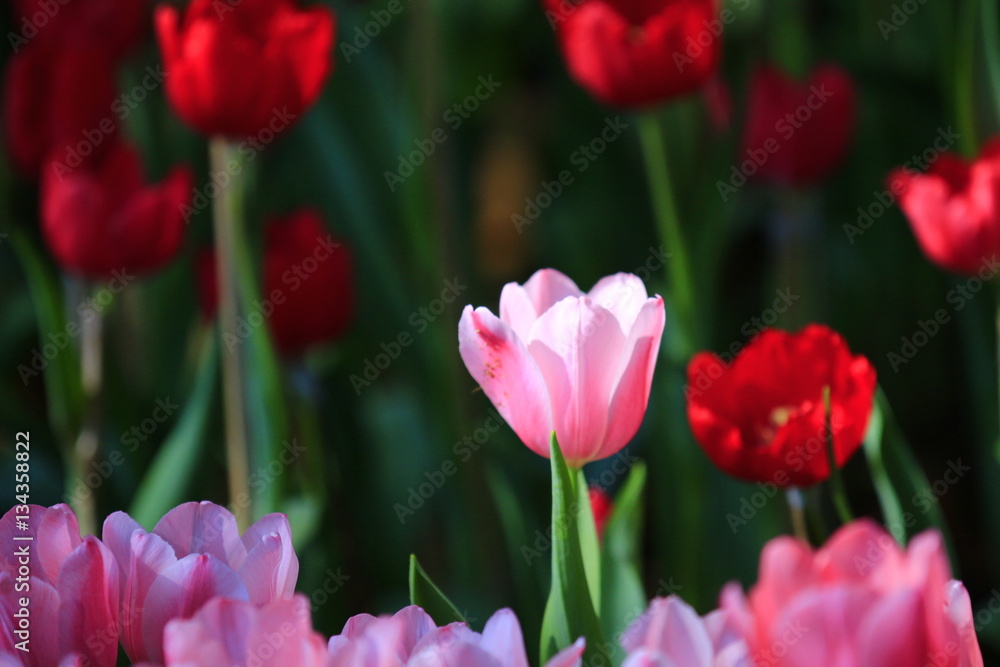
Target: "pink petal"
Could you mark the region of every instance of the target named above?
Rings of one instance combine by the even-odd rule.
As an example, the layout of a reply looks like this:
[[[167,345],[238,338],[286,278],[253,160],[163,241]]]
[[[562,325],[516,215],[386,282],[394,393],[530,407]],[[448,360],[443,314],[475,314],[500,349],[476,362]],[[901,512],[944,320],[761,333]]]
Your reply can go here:
[[[533,305],[538,316],[540,316],[558,302],[569,297],[581,297],[585,295],[569,277],[557,270],[549,268],[545,268],[535,272],[524,284],[524,289]]]
[[[951,580],[947,585],[945,594],[946,602],[945,614],[947,621],[954,630],[948,634],[948,640],[954,642],[959,648],[958,667],[983,667],[983,659],[978,641],[969,594],[962,583],[956,580]]]
[[[252,604],[262,605],[277,599],[289,599],[293,596],[298,572],[298,561],[292,548],[290,535],[283,536],[278,533],[272,533],[262,537],[248,555],[239,571],[239,575],[246,585]]]
[[[587,295],[592,302],[612,312],[624,332],[628,332],[632,327],[641,310],[648,301],[648,297],[645,285],[641,279],[632,274],[620,273],[602,278],[591,290]]]
[[[61,602],[59,623],[60,645],[63,654],[76,653],[83,657],[88,665],[100,667],[113,667],[117,662],[119,598],[119,576],[117,563],[111,551],[94,536],[88,535],[81,545],[67,558],[62,570],[58,587]]]
[[[537,320],[533,328],[528,348],[544,379],[551,398],[551,409],[560,446],[568,463],[579,466],[598,457],[604,443],[612,391],[621,374],[622,356],[626,338],[612,312],[582,299],[564,299],[552,307]]]
[[[522,342],[512,330],[485,308],[473,309],[468,305],[463,312],[459,325],[459,350],[466,367],[502,416],[526,445],[540,455],[548,457],[550,435],[553,427],[550,412],[550,399],[542,374]]]
[[[656,297],[645,302],[636,317],[624,350],[631,355],[626,358],[626,365],[614,389],[609,409],[609,422],[601,457],[610,456],[628,444],[640,427],[647,408],[654,371],[664,328],[665,316],[662,298]]]
[[[139,524],[130,517],[127,513],[119,511],[108,516],[104,522],[102,532],[102,542],[110,549],[118,564],[120,579],[119,591],[124,595],[131,557],[131,542],[132,534],[137,531],[145,532]]]
[[[171,546],[159,536],[139,529],[132,532],[130,539],[130,558],[125,565],[119,567],[127,570],[125,588],[121,592],[120,620],[121,624],[121,641],[126,652],[133,662],[139,662],[147,659],[149,655],[146,649],[143,633],[143,617],[147,594],[153,584],[163,571],[177,563],[177,559]]]
[[[15,649],[15,655],[25,658],[24,664],[33,667],[48,667],[59,663],[59,643],[54,636],[44,641],[39,630],[43,628],[50,628],[56,632],[59,625],[59,614],[60,598],[54,587],[41,578],[31,577],[28,582],[30,589],[28,612],[33,631],[30,638],[30,650],[27,654]],[[19,598],[24,596],[24,592],[15,590],[15,580],[5,572],[0,572],[0,633],[9,638],[13,636],[13,614],[20,608]],[[5,641],[0,638],[0,647]],[[20,641],[16,637],[11,641]]]
[[[239,568],[246,556],[246,550],[241,542],[235,517],[226,509],[209,501],[184,503],[171,510],[158,522],[153,531],[169,543],[174,549],[177,557],[181,558],[194,553],[202,553],[211,554],[232,568]]]
[[[409,650],[403,651],[407,630],[405,620],[397,618],[372,618],[371,622],[364,625],[364,633],[350,639],[343,635],[331,638],[329,645],[329,660],[326,667],[403,667],[409,655]]]
[[[859,632],[857,643],[858,664],[867,667],[894,667],[902,665],[947,664],[938,662],[928,649],[927,639],[924,635],[924,606],[919,590],[904,590],[876,602],[869,611]]]
[[[506,667],[528,667],[528,661],[525,651],[523,635],[516,615],[509,609],[501,609],[493,614],[487,622],[484,628],[480,643],[481,648],[503,662]]]
[[[421,639],[437,627],[432,618],[421,608],[415,605],[408,605],[394,614],[393,618],[402,620],[405,625],[405,632],[402,640],[401,655],[408,656]]]
[[[223,597],[237,600],[248,601],[249,595],[242,581],[227,565],[211,554],[190,554],[164,570],[156,579],[147,593],[142,614],[143,635],[149,659],[155,662],[163,662],[162,640],[164,628],[169,620],[176,618],[188,618],[209,600],[215,597]]]
[[[660,652],[652,649],[644,648],[640,648],[635,652],[630,654],[621,666],[624,667],[687,667],[683,665],[678,665]]]
[[[710,638],[702,620],[693,609],[677,596],[654,599],[645,613],[627,629],[622,639],[622,645],[629,653],[644,648],[661,653],[680,665],[691,667],[711,667],[714,654]]]
[[[586,642],[585,638],[581,637],[569,647],[565,649],[552,658],[546,663],[546,667],[581,667],[581,660],[586,646]]]

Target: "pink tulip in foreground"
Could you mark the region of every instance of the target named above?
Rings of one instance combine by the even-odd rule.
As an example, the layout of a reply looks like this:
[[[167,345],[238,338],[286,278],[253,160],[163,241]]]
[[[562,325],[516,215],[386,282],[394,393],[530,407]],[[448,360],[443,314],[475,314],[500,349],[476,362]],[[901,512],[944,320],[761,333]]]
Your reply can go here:
[[[324,667],[327,655],[326,645],[321,636],[312,630],[308,598],[298,595],[289,600],[277,600],[260,608],[246,602],[216,598],[203,606],[188,620],[174,619],[167,624],[164,636],[165,667],[215,667],[227,665],[253,665],[257,667]]]
[[[586,295],[565,275],[550,268],[537,271],[524,285],[509,283],[501,291],[499,319],[488,308],[466,306],[459,324],[459,351],[470,373],[522,441],[537,454],[549,457],[551,434],[554,430],[567,463],[575,467],[616,454],[636,434],[645,413],[665,320],[662,297],[648,297],[643,281],[631,274],[618,274],[601,279]]]
[[[292,598],[298,573],[298,560],[293,550],[287,517],[279,514],[266,515],[248,529],[241,539],[234,516],[223,507],[207,502],[190,502],[174,508],[158,522],[152,533],[147,533],[123,511],[113,514],[104,522],[103,539],[119,563],[122,643],[132,662],[163,662],[163,631],[170,620],[189,618],[212,598],[222,597],[261,606],[273,601]]]
[[[702,618],[678,596],[653,599],[647,611],[627,629],[621,641],[628,655],[622,667],[659,667],[664,665],[682,667],[751,667],[746,644],[733,628],[726,612],[718,610]]]
[[[763,551],[758,582],[747,598],[736,584],[730,584],[723,593],[723,607],[748,644],[753,664],[767,664],[779,667],[807,665],[829,667],[982,667],[983,660],[975,633],[970,599],[962,584],[953,579],[940,535],[929,531],[914,538],[905,552],[882,527],[863,519],[843,527],[817,552],[796,539],[783,537],[772,540]]]
[[[28,665],[34,667],[84,664],[93,667],[113,667],[117,661],[119,575],[115,559],[109,550],[93,535],[81,540],[76,516],[68,506],[60,504],[49,508],[33,505],[15,506],[0,519],[0,541],[4,549],[0,564],[0,665]],[[27,634],[18,635],[24,614],[21,599],[27,600],[28,627]],[[27,506],[27,514],[17,511]],[[31,541],[16,539],[31,536]]]
[[[432,620],[420,607],[408,606],[391,617],[378,618],[365,614],[350,618],[341,634],[331,638],[329,645],[330,657],[326,667],[529,667],[522,632],[516,616],[508,609],[499,610],[487,622],[482,634],[472,631],[464,623],[454,623],[437,628]],[[584,646],[582,639],[549,661],[545,667],[579,667]]]

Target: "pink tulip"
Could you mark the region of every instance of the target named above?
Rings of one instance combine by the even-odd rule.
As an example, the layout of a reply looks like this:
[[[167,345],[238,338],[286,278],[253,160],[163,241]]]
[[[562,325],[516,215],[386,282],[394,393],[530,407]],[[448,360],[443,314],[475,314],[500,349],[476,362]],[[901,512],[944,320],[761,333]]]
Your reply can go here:
[[[618,274],[601,279],[586,295],[567,276],[550,268],[536,272],[523,286],[510,282],[501,291],[499,319],[487,308],[466,306],[459,324],[460,353],[470,373],[523,442],[536,453],[549,457],[550,435],[554,431],[567,462],[574,467],[615,454],[635,435],[644,416],[665,321],[662,297],[648,297],[642,280],[631,274]]]
[[[627,629],[621,641],[628,655],[622,667],[656,667],[666,665],[680,667],[751,667],[746,644],[735,632],[726,612],[718,610],[702,618],[678,596],[653,599],[647,611]]]
[[[312,630],[308,598],[297,594],[291,599],[276,600],[259,608],[247,602],[217,598],[206,603],[189,620],[174,619],[167,624],[164,635],[165,667],[214,667],[224,665],[253,665],[257,667],[324,667],[327,655],[326,645],[321,636]]]
[[[763,551],[758,582],[746,598],[737,584],[731,584],[723,591],[723,608],[729,612],[740,633],[746,638],[754,664],[767,664],[779,667],[806,665],[832,667],[982,667],[983,661],[974,629],[970,598],[961,583],[953,580],[940,534],[927,532],[915,537],[904,552],[884,529],[869,520],[859,520],[840,529],[818,552],[788,536],[772,540]]]
[[[514,613],[508,609],[499,610],[487,622],[482,634],[472,631],[464,623],[454,623],[437,628],[432,620],[420,607],[410,606],[390,617],[376,618],[366,614],[351,617],[340,634],[329,641],[330,657],[326,667],[451,667],[457,665],[464,667],[529,667],[520,625]],[[585,643],[581,640],[551,659],[545,667],[579,667]]]
[[[94,535],[81,539],[75,514],[68,506],[60,504],[49,508],[29,504],[27,513],[18,512],[18,506],[10,510],[0,520],[0,542],[3,546],[0,576],[0,665],[12,664],[39,667],[80,664],[96,667],[113,667],[117,661],[119,574],[115,557]],[[21,597],[28,600],[29,635],[28,652],[19,650],[17,645],[26,638],[15,633],[20,627],[19,613]],[[26,548],[27,556],[18,555]],[[31,537],[30,541],[14,538]]]
[[[163,630],[171,619],[188,618],[213,597],[223,597],[262,606],[273,601],[292,598],[298,573],[298,560],[293,550],[287,517],[279,514],[266,515],[247,530],[241,539],[234,516],[224,508],[209,502],[190,502],[174,508],[158,522],[152,533],[147,533],[123,511],[113,514],[104,522],[103,539],[119,563],[122,628],[122,642],[131,661],[163,662]]]

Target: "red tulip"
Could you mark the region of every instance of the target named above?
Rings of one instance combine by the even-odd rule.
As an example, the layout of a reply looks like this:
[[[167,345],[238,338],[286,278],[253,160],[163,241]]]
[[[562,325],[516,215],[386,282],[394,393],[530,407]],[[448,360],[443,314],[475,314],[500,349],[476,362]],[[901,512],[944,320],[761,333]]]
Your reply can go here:
[[[77,169],[45,171],[41,191],[42,232],[52,253],[65,270],[92,279],[107,279],[117,272],[146,273],[159,268],[171,260],[180,248],[185,228],[182,207],[190,201],[192,190],[192,175],[187,167],[174,168],[160,184],[146,184],[139,156],[135,150],[122,144],[116,144],[100,159],[89,160]]]
[[[245,0],[223,4],[215,0],[193,0],[182,16],[176,8],[166,5],[156,8],[155,21],[159,44],[167,72],[166,89],[168,99],[177,114],[192,127],[205,134],[242,138],[262,132],[279,121],[285,126],[315,103],[332,69],[331,54],[335,31],[335,17],[329,9],[321,6],[303,10],[292,0]]]
[[[719,34],[718,3],[714,0],[581,0],[575,3],[568,0],[543,0],[549,21],[556,31],[564,58],[571,76],[592,95],[605,104],[622,107],[641,107],[650,106],[692,91],[708,80],[716,70],[721,54],[721,38]]]
[[[817,552],[796,539],[784,536],[770,541],[762,552],[758,582],[746,597],[738,584],[729,584],[722,594],[722,607],[747,643],[752,663],[784,667],[811,665],[850,667],[980,667],[984,664],[975,631],[973,613],[968,594],[961,583],[952,579],[941,535],[930,531],[915,537],[903,551],[888,532],[869,520],[860,520],[843,527]]]
[[[132,662],[150,660],[163,663],[164,647],[164,629],[172,619],[189,617],[215,596],[242,601],[258,607],[292,598],[298,573],[298,559],[291,546],[291,532],[286,516],[278,514],[267,514],[240,535],[233,515],[226,509],[208,502],[190,502],[171,509],[148,534],[124,512],[116,512],[105,520],[102,538],[117,560],[120,575],[121,641]]]
[[[741,158],[744,162],[744,174],[775,182],[797,186],[814,183],[829,175],[841,162],[847,153],[853,131],[856,109],[855,85],[847,73],[835,65],[825,65],[814,70],[806,81],[798,83],[773,66],[763,65],[754,74],[751,84]]]
[[[826,441],[832,438],[836,464],[841,467],[860,446],[872,408],[876,382],[875,370],[864,356],[853,356],[841,336],[823,325],[810,325],[797,334],[767,329],[745,347],[730,366],[713,353],[699,353],[688,365],[687,412],[693,434],[712,461],[728,474],[751,481],[771,482],[779,486],[807,486],[826,480],[830,474]],[[829,387],[831,410],[829,433],[823,391]]]
[[[43,159],[51,157],[50,167],[58,163],[77,166],[82,158],[99,154],[108,148],[119,129],[118,119],[112,109],[116,94],[116,64],[111,54],[103,48],[96,48],[86,40],[73,36],[57,39],[43,39],[40,35],[16,53],[9,63],[4,82],[4,129],[9,155],[14,164],[25,176],[35,178],[43,167]]]
[[[613,511],[614,507],[612,499],[601,487],[595,486],[590,486],[588,490],[590,504],[599,540],[603,538],[604,529]]]
[[[960,273],[975,274],[983,268],[984,262],[1000,253],[1000,138],[994,138],[982,148],[979,158],[969,164],[956,154],[942,153],[927,173],[919,174],[905,168],[894,171],[889,178],[890,189],[896,194],[923,251],[931,260],[943,268]]]
[[[15,506],[0,519],[0,544],[3,548],[0,566],[0,665],[6,652],[20,658],[16,663],[34,667],[47,667],[80,663],[97,667],[114,667],[117,659],[119,608],[119,572],[115,559],[109,550],[93,535],[81,540],[76,516],[68,506],[59,504],[49,508],[33,505]],[[27,635],[16,635],[23,600],[27,600],[29,626]],[[16,644],[29,639],[28,652],[16,649]],[[31,541],[16,539],[30,537]]]
[[[304,209],[270,222],[266,229],[262,299],[246,317],[248,327],[253,327],[266,320],[279,351],[286,356],[298,355],[314,344],[331,342],[343,334],[352,320],[354,309],[353,261],[349,250],[326,230],[317,211]],[[217,294],[214,256],[206,254],[199,266],[199,274],[203,311],[210,317],[216,308]],[[228,341],[240,340],[239,332],[226,332]]]

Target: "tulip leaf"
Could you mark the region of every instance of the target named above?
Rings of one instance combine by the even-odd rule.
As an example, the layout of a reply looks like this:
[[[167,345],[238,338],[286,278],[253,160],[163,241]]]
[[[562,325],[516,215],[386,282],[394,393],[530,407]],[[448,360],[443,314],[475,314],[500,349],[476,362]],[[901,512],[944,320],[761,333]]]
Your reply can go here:
[[[574,475],[569,469],[553,433],[551,444],[552,494],[552,583],[543,621],[541,637],[541,663],[545,663],[559,651],[569,646],[579,637],[586,636],[587,646],[584,660],[586,664],[597,664],[594,659],[606,648],[600,624],[589,589],[582,550],[578,521],[581,514],[576,506],[580,497],[574,483]]]
[[[419,606],[432,617],[436,624],[443,625],[453,622],[466,622],[464,616],[429,577],[420,565],[416,556],[412,553],[410,559],[409,578],[410,598],[412,604]]]
[[[640,549],[644,513],[643,494],[647,477],[645,464],[640,462],[634,465],[627,480],[616,497],[612,512],[605,527],[602,548],[602,581],[603,589],[601,618],[605,636],[610,637],[618,636],[632,620],[638,616],[646,606],[646,597],[641,578]]]
[[[16,230],[11,235],[12,246],[19,257],[25,272],[35,306],[40,343],[39,350],[52,343],[48,336],[70,336],[73,330],[67,320],[64,308],[62,291],[57,277],[31,242],[20,232]],[[71,444],[78,431],[83,402],[80,375],[79,358],[74,345],[69,344],[59,351],[42,369],[48,406],[49,419],[54,430],[67,447]],[[29,370],[37,375],[37,369],[33,366]],[[26,383],[35,376],[23,377]]]
[[[577,471],[576,496],[577,523],[579,531],[581,551],[583,559],[584,569],[591,595],[594,610],[601,610],[601,549],[597,534],[596,525],[589,496],[589,488],[582,470]]]
[[[915,458],[900,428],[896,422],[885,394],[879,389],[877,393],[869,426],[864,443],[864,450],[888,530],[902,543],[919,532],[933,528],[939,531],[948,546],[953,565],[957,563],[942,512],[933,495],[934,502],[917,502],[932,493],[930,484]]]
[[[151,529],[168,510],[184,501],[187,486],[197,467],[216,392],[219,361],[219,341],[213,330],[206,338],[200,359],[194,386],[177,424],[161,446],[138,488],[129,513],[141,526]]]

